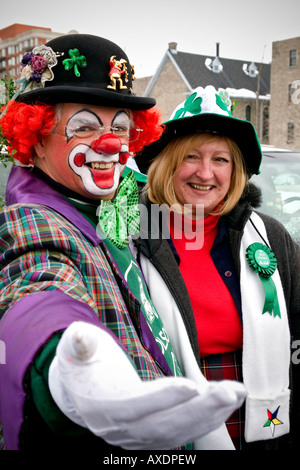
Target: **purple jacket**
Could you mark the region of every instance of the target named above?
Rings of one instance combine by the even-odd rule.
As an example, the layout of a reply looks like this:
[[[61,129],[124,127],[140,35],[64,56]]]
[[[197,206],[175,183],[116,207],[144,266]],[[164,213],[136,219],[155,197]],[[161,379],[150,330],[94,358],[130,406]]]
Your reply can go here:
[[[0,340],[6,344],[6,364],[0,364],[0,421],[3,425],[6,449],[19,449],[19,435],[23,421],[23,410],[26,394],[24,387],[24,377],[37,352],[54,333],[64,329],[74,321],[79,320],[89,322],[108,331],[132,359],[142,379],[147,380],[172,374],[141,312],[138,301],[133,295],[118,268],[116,261],[112,259],[93,226],[60,194],[28,170],[20,167],[13,167],[8,181],[6,198],[7,207],[0,212],[0,267],[2,276],[0,280]],[[56,256],[63,258],[60,266]],[[124,292],[120,291],[120,284]]]

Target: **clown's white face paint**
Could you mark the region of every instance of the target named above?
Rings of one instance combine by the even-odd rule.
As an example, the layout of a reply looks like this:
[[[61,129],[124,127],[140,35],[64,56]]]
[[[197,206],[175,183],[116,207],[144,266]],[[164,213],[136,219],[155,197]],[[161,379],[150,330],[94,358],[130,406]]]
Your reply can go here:
[[[70,103],[64,104],[60,121],[57,126],[56,133],[43,139],[42,149],[37,150],[36,164],[53,179],[76,192],[90,198],[99,199],[111,199],[117,189],[120,177],[125,167],[129,154],[129,141],[130,119],[127,111],[122,109],[83,105]],[[121,135],[120,138],[111,132],[111,128]]]
[[[128,144],[123,144],[118,137],[111,133],[100,136],[99,128],[104,126],[98,115],[88,110],[81,110],[70,118],[66,127],[66,135],[69,141],[72,137],[77,137],[81,140],[88,136],[95,138],[90,146],[84,144],[80,144],[72,149],[69,155],[69,163],[74,172],[81,177],[84,186],[88,192],[95,195],[104,196],[108,195],[116,190],[118,186],[120,177],[129,156],[128,151]],[[110,127],[127,130],[129,136],[130,125],[130,121],[128,116],[123,110],[116,113]]]

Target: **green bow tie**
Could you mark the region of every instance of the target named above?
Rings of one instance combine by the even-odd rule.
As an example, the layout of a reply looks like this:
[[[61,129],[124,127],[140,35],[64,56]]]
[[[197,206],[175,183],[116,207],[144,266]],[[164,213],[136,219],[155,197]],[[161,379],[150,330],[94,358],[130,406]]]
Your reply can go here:
[[[106,201],[102,200],[99,209],[99,222],[101,229],[107,237],[113,244],[119,248],[122,248],[128,245],[128,235],[132,235],[139,232],[140,224],[140,216],[138,204],[139,200],[137,183],[133,171],[131,171],[123,180],[119,186],[114,200],[110,201]]]

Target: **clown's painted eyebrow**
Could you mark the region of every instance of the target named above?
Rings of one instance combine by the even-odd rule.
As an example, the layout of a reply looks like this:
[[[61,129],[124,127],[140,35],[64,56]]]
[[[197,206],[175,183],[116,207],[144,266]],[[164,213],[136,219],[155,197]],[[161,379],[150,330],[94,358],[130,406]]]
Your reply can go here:
[[[65,134],[68,141],[74,136],[76,131],[81,127],[91,126],[92,127],[102,127],[103,123],[98,115],[92,111],[88,109],[81,109],[72,115],[69,119],[66,125],[65,130]],[[112,121],[111,125],[121,124],[130,126],[130,118],[125,110],[119,110],[115,115]]]
[[[75,134],[76,130],[83,126],[89,125],[99,127],[103,125],[101,120],[98,115],[91,111],[87,109],[81,109],[71,116],[68,121],[65,128],[65,132],[68,142]]]
[[[129,116],[126,111],[122,110],[119,110],[115,115],[112,121],[112,124],[128,124],[128,126],[130,126],[131,120]],[[119,119],[120,117],[120,121]]]

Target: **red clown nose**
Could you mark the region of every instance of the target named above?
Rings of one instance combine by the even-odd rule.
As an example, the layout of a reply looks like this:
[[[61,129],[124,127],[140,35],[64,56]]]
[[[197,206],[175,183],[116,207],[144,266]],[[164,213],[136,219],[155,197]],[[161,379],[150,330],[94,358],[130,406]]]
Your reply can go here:
[[[113,134],[112,133],[108,133],[101,136],[91,144],[91,146],[92,150],[99,154],[112,155],[116,154],[120,152],[122,147],[122,143],[120,139]]]

